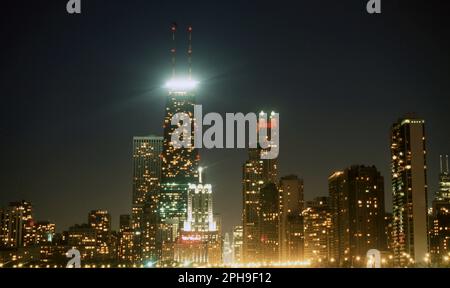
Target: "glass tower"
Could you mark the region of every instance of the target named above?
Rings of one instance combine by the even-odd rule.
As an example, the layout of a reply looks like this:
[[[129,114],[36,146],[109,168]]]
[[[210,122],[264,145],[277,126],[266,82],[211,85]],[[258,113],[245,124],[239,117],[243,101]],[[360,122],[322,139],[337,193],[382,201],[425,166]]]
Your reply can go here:
[[[401,119],[393,125],[391,132],[391,163],[393,203],[393,238],[394,264],[401,267],[417,263],[424,263],[428,257],[427,189],[425,135],[425,121],[414,117],[410,117]]]

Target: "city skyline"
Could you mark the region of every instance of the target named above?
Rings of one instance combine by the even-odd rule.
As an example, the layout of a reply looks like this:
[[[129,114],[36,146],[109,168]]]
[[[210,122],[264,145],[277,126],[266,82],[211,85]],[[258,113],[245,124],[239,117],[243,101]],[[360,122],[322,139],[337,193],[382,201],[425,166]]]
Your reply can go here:
[[[448,87],[442,84],[442,91],[433,91],[434,77],[405,71],[404,66],[409,63],[408,57],[400,57],[395,66],[387,66],[404,78],[392,75],[397,80],[391,81],[369,71],[374,63],[357,57],[352,63],[342,63],[332,59],[327,52],[316,54],[309,52],[311,47],[323,49],[337,30],[321,34],[324,38],[316,38],[299,25],[284,31],[277,30],[296,17],[280,8],[279,13],[286,16],[271,29],[269,24],[251,24],[241,33],[214,25],[221,32],[233,32],[234,36],[225,36],[225,40],[242,39],[248,35],[256,43],[261,43],[267,30],[276,43],[289,43],[275,51],[282,51],[290,43],[301,51],[288,50],[288,54],[297,58],[286,70],[300,69],[299,75],[305,80],[294,97],[285,97],[281,102],[273,99],[296,90],[297,86],[288,83],[286,88],[282,85],[298,79],[284,72],[272,79],[255,71],[266,66],[280,73],[285,56],[267,55],[277,44],[269,44],[268,48],[244,41],[243,52],[239,52],[235,43],[223,49],[209,43],[217,39],[214,31],[204,28],[210,18],[201,16],[195,23],[199,41],[194,44],[196,51],[195,70],[202,78],[203,89],[199,94],[209,111],[228,112],[256,112],[268,106],[280,112],[283,123],[298,123],[301,135],[291,125],[284,128],[280,158],[280,176],[295,174],[304,180],[305,200],[327,194],[327,178],[332,171],[355,164],[375,165],[385,178],[386,203],[390,203],[388,138],[390,125],[405,112],[419,109],[419,116],[427,120],[427,134],[430,138],[428,160],[429,204],[438,188],[438,155],[448,153],[448,117],[444,112],[449,98],[438,99],[446,94]],[[7,94],[16,95],[14,99],[10,98],[5,102],[17,113],[5,111],[2,130],[6,137],[3,143],[2,184],[1,203],[25,199],[35,203],[39,217],[56,223],[59,231],[83,220],[85,212],[94,209],[105,209],[111,212],[115,230],[119,225],[118,217],[130,210],[131,189],[131,138],[138,135],[159,134],[165,97],[160,88],[164,82],[163,78],[170,74],[166,60],[167,48],[151,48],[153,42],[167,43],[165,30],[168,20],[148,24],[149,31],[140,30],[134,24],[124,29],[137,31],[132,42],[154,33],[154,39],[135,51],[137,56],[118,58],[121,65],[109,64],[124,71],[117,74],[109,73],[105,77],[76,80],[74,91],[63,92],[68,102],[54,102],[56,97],[71,81],[57,78],[65,84],[46,85],[41,91],[37,83],[31,84],[32,92],[22,88],[15,90],[20,81],[10,85],[3,82]],[[226,151],[202,151],[208,170],[208,178],[214,187],[217,211],[226,217],[225,230],[230,233],[241,217],[241,209],[228,211],[229,203],[241,203],[241,168],[247,151]],[[378,59],[374,48],[362,46],[365,39],[374,46],[389,47],[376,34],[360,41],[349,39],[362,31],[350,29],[347,33],[337,34],[357,47],[347,52],[337,44],[331,45],[342,59],[356,51],[369,49],[363,56]],[[340,87],[340,83],[352,83],[352,77],[362,80],[353,70],[360,68],[387,87],[368,91],[372,81],[364,82],[363,87]],[[23,120],[9,120],[26,115],[15,107],[21,107],[20,96],[34,94],[42,100],[37,113],[33,111]],[[448,74],[448,57],[441,52],[436,56],[441,62],[432,65],[419,57],[416,68],[431,73],[437,69]],[[76,76],[81,71],[72,67],[77,60],[87,69],[86,47],[80,44],[81,52],[65,65],[49,69],[51,77],[63,67]],[[73,28],[79,40],[97,36],[87,33],[87,26],[76,28],[73,20],[52,16]],[[41,46],[28,57],[37,57],[31,63],[42,63],[38,59],[48,48],[58,58],[57,50],[70,44]],[[375,24],[353,11],[342,14],[354,20],[362,20],[368,32],[376,32]],[[339,79],[325,68],[336,64],[340,67],[351,66],[348,76]],[[390,37],[398,37],[412,44],[420,40],[401,33],[405,27],[396,26],[399,30],[392,32],[381,30]],[[119,92],[133,97],[117,97],[111,102],[108,95],[118,95],[107,87],[122,78],[125,86],[115,87]],[[332,8],[341,11],[338,6],[321,10],[314,5],[306,4],[312,10],[321,12],[324,17],[335,17]],[[449,43],[434,37],[431,45],[424,48],[430,52]],[[231,61],[232,65],[223,70],[213,68],[221,56]],[[254,79],[273,80],[275,87],[266,91]],[[377,101],[383,99],[374,112],[365,107],[365,100]],[[326,32],[314,19],[306,18],[302,24],[313,23],[315,32]],[[404,47],[397,43],[394,53],[387,53],[386,66]],[[332,106],[345,107],[341,102],[354,105],[340,113],[330,112]],[[286,35],[295,30],[305,41],[290,40]],[[323,80],[333,87],[328,91],[316,86]],[[23,33],[15,36],[27,43],[36,44],[35,40],[28,40]],[[298,107],[299,118],[288,109],[291,103]],[[268,6],[263,5],[258,11],[262,16],[268,14]],[[39,153],[34,153],[24,144],[30,141]],[[101,85],[99,98],[88,100],[97,90]],[[97,43],[105,45],[109,38],[98,37]],[[396,105],[386,111],[382,108],[389,105],[391,97]],[[109,66],[97,59],[100,68],[99,73]],[[35,75],[34,69],[28,67],[23,75]],[[415,24],[426,30],[431,28],[420,21]],[[3,49],[10,53],[15,46],[11,43]],[[244,6],[241,13],[251,13],[251,7]],[[96,19],[84,16],[90,24],[98,23]],[[418,89],[414,92],[402,86],[408,84]],[[133,114],[136,120],[120,123]],[[322,57],[332,62],[326,64],[318,62]],[[409,103],[404,103],[407,95],[414,95]],[[94,109],[80,107],[92,102]],[[135,79],[126,79],[124,73],[130,73]],[[35,99],[25,97],[23,101],[34,103]],[[317,101],[311,100],[320,93],[327,96],[319,97]],[[290,159],[292,154],[298,152],[298,159]],[[111,59],[118,55],[113,47]],[[409,15],[406,11],[397,22]],[[64,34],[59,30],[50,30],[56,34]],[[12,67],[11,74],[16,75],[17,71]],[[67,116],[53,110],[67,112]],[[72,206],[75,213],[67,213]],[[394,22],[392,15],[385,18]],[[8,68],[13,63],[5,60]],[[93,128],[87,127],[96,120]],[[344,23],[340,28],[350,28]],[[207,49],[215,52],[204,53]],[[414,55],[419,51],[409,51]],[[107,105],[100,104],[104,99]],[[156,61],[153,57],[164,59]],[[391,83],[399,80],[398,85]],[[225,87],[233,84],[232,89]],[[79,94],[77,99],[72,94]],[[432,102],[423,101],[422,97]]]

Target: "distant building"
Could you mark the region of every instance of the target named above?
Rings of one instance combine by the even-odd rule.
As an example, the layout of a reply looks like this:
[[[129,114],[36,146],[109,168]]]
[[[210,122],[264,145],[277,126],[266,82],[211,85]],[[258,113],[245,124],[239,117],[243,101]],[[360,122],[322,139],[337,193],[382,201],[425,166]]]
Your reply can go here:
[[[131,215],[127,214],[123,214],[119,216],[119,232],[120,232],[127,230],[131,230],[132,225],[131,222]]]
[[[450,176],[448,164],[448,155],[442,156],[441,154],[440,161],[439,189],[436,195],[433,204],[431,219],[430,246],[431,261],[438,266],[445,266],[450,265]]]
[[[304,241],[303,224],[303,219],[302,212],[304,208],[304,195],[303,180],[295,175],[289,175],[281,178],[279,186],[279,210],[280,208],[279,217],[279,230],[280,260],[283,262],[294,262],[303,261],[304,257],[303,252]]]
[[[427,194],[427,176],[425,138],[425,121],[416,117],[402,118],[392,126],[391,135],[391,158],[393,205],[393,245],[395,265],[402,267],[416,263],[417,264],[428,262],[429,243],[428,239]]]
[[[110,259],[115,258],[115,244],[112,240],[111,225],[111,216],[108,211],[102,210],[92,210],[88,216],[88,222],[89,226],[95,230],[96,234],[96,259]]]
[[[77,224],[70,227],[68,232],[68,236],[67,243],[69,247],[73,247],[79,250],[81,255],[81,260],[94,260],[96,255],[97,247],[97,233],[95,228],[88,224],[83,224],[79,225]]]
[[[333,173],[329,178],[329,193],[332,212],[333,238],[333,242],[331,246],[333,257],[337,262],[338,265],[345,267],[362,267],[366,265],[365,259],[367,251],[371,249],[377,249],[383,252],[386,248],[384,193],[384,180],[378,171],[375,166],[352,166],[342,171]]]
[[[260,260],[267,263],[274,262],[279,262],[279,208],[278,189],[275,183],[269,183],[260,189],[260,223],[261,253]]]
[[[385,216],[385,225],[386,243],[387,251],[393,251],[393,243],[394,245],[393,238],[393,218],[392,213],[387,213],[386,211]]]
[[[242,226],[235,226],[233,229],[233,257],[234,263],[242,263],[243,257],[243,230]]]
[[[248,151],[249,158],[243,166],[243,262],[248,263],[261,261],[261,225],[260,221],[261,217],[260,212],[261,207],[260,198],[260,190],[269,183],[277,183],[277,159],[261,159],[261,155],[266,152],[265,150],[260,148],[250,148]]]
[[[303,212],[304,224],[304,254],[305,260],[310,261],[312,266],[321,267],[319,266],[328,267],[333,266],[335,261],[332,254],[331,245],[333,240],[332,211],[329,201],[329,197],[317,197],[312,201],[307,201],[306,207]]]
[[[231,266],[229,265],[233,264],[233,251],[232,242],[228,233],[225,233],[223,244],[222,255],[222,260],[223,258],[222,264],[226,266]]]
[[[15,248],[26,247],[34,245],[36,236],[34,232],[34,221],[32,215],[32,206],[30,202],[24,201],[18,202],[11,202],[7,208],[2,210],[0,219],[1,221],[0,239],[2,240],[1,246],[5,248]]]
[[[47,245],[52,244],[53,238],[56,232],[56,225],[53,223],[48,222],[50,221],[40,221],[35,223],[34,228],[36,239],[35,243],[39,245]]]
[[[157,229],[159,221],[158,212],[158,196],[161,180],[161,157],[163,142],[163,138],[156,136],[146,136],[142,137],[133,137],[133,195],[132,204],[131,227],[133,233],[134,261],[140,263],[149,259],[155,260],[158,256],[156,239],[157,237]]]
[[[189,263],[193,265],[216,265],[222,263],[222,245],[218,230],[214,216],[213,210],[212,185],[202,183],[202,173],[200,168],[198,184],[189,184],[189,189],[187,195],[187,212],[186,219],[174,246],[174,260],[180,263]]]

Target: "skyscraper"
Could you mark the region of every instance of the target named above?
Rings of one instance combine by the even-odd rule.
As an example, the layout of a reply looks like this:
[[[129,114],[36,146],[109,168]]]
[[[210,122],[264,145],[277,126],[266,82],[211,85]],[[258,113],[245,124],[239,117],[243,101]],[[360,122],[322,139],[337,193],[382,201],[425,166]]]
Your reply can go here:
[[[241,263],[243,259],[243,230],[242,226],[234,226],[233,231],[233,257],[234,263]]]
[[[260,256],[262,262],[279,262],[279,208],[278,189],[275,183],[269,183],[260,189],[260,218],[261,258]]]
[[[30,246],[35,243],[34,221],[32,215],[32,207],[31,203],[24,200],[20,202],[11,202],[8,208],[3,211],[1,230],[2,238],[2,246],[8,248],[17,248]]]
[[[121,263],[129,263],[133,262],[134,258],[133,251],[134,253],[133,244],[133,233],[131,227],[131,217],[128,213],[124,215],[120,215],[119,231],[118,250],[118,258]]]
[[[166,99],[164,122],[163,126],[164,130],[164,137],[162,157],[162,188],[159,195],[159,202],[158,211],[161,222],[159,239],[160,237],[160,242],[168,242],[175,241],[183,224],[187,214],[187,197],[190,184],[196,184],[198,180],[199,157],[198,150],[193,146],[195,126],[194,111],[196,86],[197,82],[192,79],[191,68],[192,44],[191,45],[192,29],[190,25],[187,30],[188,34],[188,53],[189,71],[187,78],[176,75],[175,62],[176,49],[175,44],[176,24],[171,27],[173,43],[172,54],[172,61],[173,65],[172,78],[165,84],[168,91],[168,95]],[[179,121],[176,125],[172,125],[172,120],[179,112],[189,116],[191,123],[183,123],[184,127]],[[187,142],[187,147],[176,147],[172,140],[172,135],[180,128],[183,132],[177,140]]]
[[[303,221],[302,212],[304,208],[304,197],[303,180],[295,175],[281,177],[279,186],[280,220],[279,236],[280,252],[280,260],[284,262],[291,261],[303,261],[303,244],[304,246]]]
[[[392,126],[391,135],[391,156],[392,178],[393,208],[393,244],[395,265],[403,266],[415,263],[424,263],[428,257],[427,200],[427,178],[426,174],[427,170],[425,141],[425,121],[414,117],[400,119]]]
[[[209,184],[203,184],[191,184],[189,188],[188,195],[188,201],[187,218],[184,222],[183,231],[217,231],[216,224],[213,218],[212,186]]]
[[[214,216],[213,210],[212,185],[202,183],[202,168],[199,168],[199,184],[189,184],[189,188],[187,198],[187,215],[180,232],[180,236],[174,246],[174,256],[175,260],[182,263],[186,261],[195,264],[217,264],[221,262],[222,254],[220,239],[216,222]]]
[[[441,154],[440,161],[439,188],[433,201],[433,210],[430,230],[430,252],[432,261],[438,265],[449,264],[450,254],[450,177],[448,163],[448,155],[442,156]]]
[[[329,193],[332,212],[333,238],[332,249],[334,252],[334,257],[339,265],[346,267],[360,267],[365,266],[365,259],[367,251],[371,249],[377,249],[381,251],[386,249],[385,219],[384,196],[384,180],[378,171],[375,166],[355,166],[348,168],[343,171],[333,173],[329,178]]]
[[[261,261],[261,256],[260,205],[260,191],[267,183],[276,183],[277,177],[277,159],[261,159],[260,156],[262,149],[257,149],[249,149],[249,160],[247,160],[243,167],[243,261],[247,263],[252,262],[257,262]]]
[[[158,215],[157,211],[158,199],[158,195],[161,179],[161,158],[163,138],[156,136],[146,136],[142,137],[133,137],[133,197],[131,221],[131,227],[133,235],[135,261],[139,262],[151,258],[157,258],[156,243],[156,231],[158,224]]]
[[[306,206],[303,212],[304,222],[304,256],[306,260],[310,261],[313,266],[322,266],[329,267],[335,262],[331,252],[331,245],[333,238],[332,219],[332,215],[329,201],[329,197],[317,197],[312,201],[307,201]]]
[[[88,216],[88,223],[91,228],[95,230],[96,234],[96,257],[100,259],[109,259],[113,258],[114,254],[114,246],[111,240],[112,236],[111,231],[111,216],[108,211],[102,210],[92,210]]]
[[[191,122],[191,147],[185,148],[186,147],[175,148],[172,142],[172,135],[177,128],[177,125],[172,125],[171,121],[175,114],[180,113],[185,113],[189,115],[190,119],[194,119],[195,92],[195,88],[188,85],[182,85],[183,83],[178,83],[174,80],[167,85],[169,95],[166,100],[166,106],[163,128],[164,126],[164,137],[162,159],[162,177],[163,183],[196,183],[198,179],[199,157],[198,150],[193,146],[194,136],[194,121]],[[186,133],[189,132],[186,127]]]

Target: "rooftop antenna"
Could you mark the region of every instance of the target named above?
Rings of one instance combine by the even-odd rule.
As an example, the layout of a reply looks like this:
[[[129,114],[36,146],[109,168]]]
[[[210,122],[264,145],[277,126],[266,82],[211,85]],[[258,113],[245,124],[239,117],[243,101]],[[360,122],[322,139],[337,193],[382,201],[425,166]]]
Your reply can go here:
[[[175,38],[177,27],[177,23],[175,22],[173,22],[171,26],[172,38],[172,43],[173,45],[171,49],[172,59],[172,78],[175,78],[176,72],[176,36]]]
[[[446,169],[445,173],[448,174],[449,170],[448,161],[448,155],[445,155],[446,159]]]
[[[189,70],[188,72],[189,76],[189,80],[193,79],[192,78],[192,33],[193,29],[191,25],[189,25],[187,29],[188,35],[188,60]]]
[[[443,161],[442,163],[443,158],[442,160],[442,155],[440,155],[440,172],[442,175],[443,171],[443,166],[442,168],[443,164],[442,166]]]

